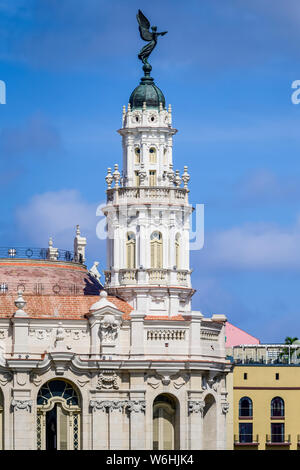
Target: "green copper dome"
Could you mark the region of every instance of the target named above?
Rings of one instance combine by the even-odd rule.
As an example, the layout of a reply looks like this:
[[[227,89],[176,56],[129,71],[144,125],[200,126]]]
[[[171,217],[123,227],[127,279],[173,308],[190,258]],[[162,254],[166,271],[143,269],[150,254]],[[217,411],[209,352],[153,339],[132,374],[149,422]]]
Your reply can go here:
[[[148,64],[143,65],[144,75],[141,79],[140,85],[136,87],[132,93],[129,100],[132,109],[142,108],[145,101],[147,107],[155,108],[159,108],[161,103],[163,108],[165,108],[165,98],[162,92],[154,83],[154,79],[150,75],[152,67]]]

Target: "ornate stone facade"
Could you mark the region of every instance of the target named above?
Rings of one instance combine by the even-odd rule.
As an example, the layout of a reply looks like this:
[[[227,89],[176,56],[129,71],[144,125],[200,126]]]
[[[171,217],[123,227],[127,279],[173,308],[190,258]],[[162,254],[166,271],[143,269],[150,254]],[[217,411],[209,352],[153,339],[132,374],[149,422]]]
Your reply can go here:
[[[0,296],[0,444],[5,449],[224,449],[226,444],[226,415],[228,410],[226,378],[231,366],[225,359],[225,317],[219,314],[205,319],[201,313],[191,309],[192,288],[189,261],[189,217],[193,209],[188,200],[190,176],[185,165],[182,175],[173,169],[172,147],[176,130],[172,126],[171,108],[150,108],[145,101],[141,109],[123,109],[123,125],[119,132],[123,142],[123,168],[121,173],[117,164],[107,172],[107,203],[104,209],[108,227],[106,280],[105,288],[99,283],[100,273],[93,268],[89,272],[84,264],[86,240],[76,227],[73,259],[69,253],[63,262],[59,251],[50,240],[44,260],[27,259],[20,262],[14,255],[0,261],[0,275],[5,287]]]

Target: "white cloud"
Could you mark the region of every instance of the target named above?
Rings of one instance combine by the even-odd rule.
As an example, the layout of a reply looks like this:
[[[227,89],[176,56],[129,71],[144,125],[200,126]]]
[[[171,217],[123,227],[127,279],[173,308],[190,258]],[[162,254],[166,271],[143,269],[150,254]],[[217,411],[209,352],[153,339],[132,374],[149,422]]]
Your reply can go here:
[[[86,236],[94,245],[96,238],[96,226],[98,219],[96,216],[97,203],[92,203],[85,201],[77,190],[61,190],[56,192],[48,192],[33,196],[26,205],[19,207],[16,212],[17,226],[20,233],[24,234],[24,237],[37,246],[43,246],[48,243],[49,235],[53,237],[55,246],[64,249],[71,249],[72,248],[76,225],[80,224],[82,235]]]
[[[259,223],[246,224],[206,235],[206,245],[204,250],[200,252],[201,260],[201,264],[204,269],[223,269],[246,270],[289,270],[300,270],[300,217],[299,215],[294,225],[287,227],[280,227],[273,224]]]
[[[300,182],[299,178],[292,175],[279,177],[272,171],[264,169],[259,169],[240,181],[237,187],[237,195],[239,200],[243,203],[256,203],[261,204],[268,203],[275,204],[287,202],[291,202],[298,203],[300,198]]]

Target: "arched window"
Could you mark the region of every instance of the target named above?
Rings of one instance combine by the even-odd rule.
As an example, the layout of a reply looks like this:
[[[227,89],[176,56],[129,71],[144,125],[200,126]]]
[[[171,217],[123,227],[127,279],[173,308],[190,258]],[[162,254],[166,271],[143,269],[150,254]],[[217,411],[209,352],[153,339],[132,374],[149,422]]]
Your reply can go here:
[[[140,149],[141,148],[137,147],[134,149],[135,157],[135,163],[138,164],[140,163]]]
[[[162,268],[163,264],[163,246],[162,235],[160,232],[154,231],[150,237],[151,239],[150,243],[151,247],[151,268]]]
[[[175,264],[177,269],[180,269],[180,235],[178,232],[175,237]]]
[[[276,397],[272,399],[271,404],[271,417],[284,417],[284,401],[283,399],[279,397]]]
[[[134,269],[136,266],[136,254],[135,256],[136,250],[136,241],[135,234],[131,232],[127,233],[126,250],[126,265],[127,269]]]
[[[179,449],[179,427],[178,418],[179,414],[177,408],[176,403],[174,398],[166,394],[162,394],[157,396],[153,404],[153,450],[170,450]]]
[[[239,402],[239,416],[242,417],[252,417],[253,415],[253,409],[252,400],[248,397],[242,397]]]
[[[157,155],[156,148],[152,147],[149,150],[149,163],[155,164],[157,161]]]
[[[77,392],[73,386],[67,381],[59,379],[55,379],[47,382],[40,389],[37,398],[37,450],[78,450],[80,447],[80,413],[81,409],[79,403],[79,397]]]

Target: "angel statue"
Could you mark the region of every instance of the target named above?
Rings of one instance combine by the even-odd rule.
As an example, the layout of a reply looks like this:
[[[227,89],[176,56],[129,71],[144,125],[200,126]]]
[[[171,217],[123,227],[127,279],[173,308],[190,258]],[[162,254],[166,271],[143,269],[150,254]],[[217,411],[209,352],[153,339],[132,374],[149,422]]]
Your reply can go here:
[[[150,22],[148,20],[140,10],[138,10],[137,18],[139,25],[139,29],[141,38],[145,41],[151,41],[142,48],[138,56],[138,57],[144,64],[148,64],[147,60],[149,56],[155,47],[157,43],[157,39],[159,35],[164,36],[168,31],[161,32],[157,32],[157,26],[151,26],[152,32],[149,31],[150,26]]]

